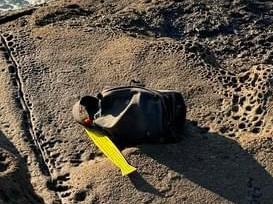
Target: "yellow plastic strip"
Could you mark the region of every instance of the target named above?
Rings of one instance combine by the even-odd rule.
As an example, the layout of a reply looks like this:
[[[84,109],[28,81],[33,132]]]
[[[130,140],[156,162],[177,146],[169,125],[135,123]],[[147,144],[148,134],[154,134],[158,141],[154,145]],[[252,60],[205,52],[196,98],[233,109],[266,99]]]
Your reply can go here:
[[[129,164],[128,163],[124,157],[112,141],[105,135],[97,131],[90,129],[85,129],[87,133],[87,134],[93,141],[98,148],[121,170],[123,176],[126,175],[127,175],[135,171],[137,169]]]

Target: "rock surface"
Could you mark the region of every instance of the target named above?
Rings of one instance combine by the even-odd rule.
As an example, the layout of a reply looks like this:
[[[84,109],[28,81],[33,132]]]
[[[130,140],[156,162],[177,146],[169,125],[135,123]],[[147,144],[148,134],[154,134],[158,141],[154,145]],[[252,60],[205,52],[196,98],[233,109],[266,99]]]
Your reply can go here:
[[[272,135],[273,113],[272,107],[273,47],[273,1],[243,0],[177,0],[165,1],[161,0],[115,1],[94,0],[90,1],[67,0],[54,2],[0,17],[0,160],[0,203],[167,203],[273,203],[273,139]],[[124,149],[123,153],[130,163],[137,167],[139,173],[128,177],[122,177],[119,171],[99,151],[87,137],[81,127],[73,122],[71,108],[80,96],[97,93],[105,86],[127,85],[133,80],[155,89],[175,89],[183,92],[188,108],[187,123],[183,134],[184,138],[179,144],[143,145]]]

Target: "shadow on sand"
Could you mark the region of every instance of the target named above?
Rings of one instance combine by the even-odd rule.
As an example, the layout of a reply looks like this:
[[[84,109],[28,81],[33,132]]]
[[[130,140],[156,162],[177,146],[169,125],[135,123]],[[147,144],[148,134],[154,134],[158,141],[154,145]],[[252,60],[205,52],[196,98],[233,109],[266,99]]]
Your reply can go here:
[[[0,129],[0,202],[7,203],[31,203],[35,204],[44,203],[43,199],[36,194],[35,193],[32,186],[30,182],[30,177],[27,166],[23,159],[16,148],[8,139]]]
[[[188,120],[184,132],[185,138],[179,143],[175,144],[153,145],[140,145],[141,152],[145,154],[174,171],[198,185],[221,196],[230,201],[236,203],[273,203],[273,178],[256,160],[235,141],[215,133],[208,133],[205,129],[192,125],[194,124]],[[145,179],[138,175],[133,181],[134,185],[140,190],[153,193],[158,195],[158,191],[152,186],[141,180]],[[136,180],[140,181],[137,184]]]

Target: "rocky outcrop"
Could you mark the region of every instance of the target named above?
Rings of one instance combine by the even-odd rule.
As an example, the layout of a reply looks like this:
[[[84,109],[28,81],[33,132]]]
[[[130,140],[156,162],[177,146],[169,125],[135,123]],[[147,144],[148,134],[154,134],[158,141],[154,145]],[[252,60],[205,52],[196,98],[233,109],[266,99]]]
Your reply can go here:
[[[273,150],[272,145],[272,50],[273,38],[271,33],[273,17],[271,1],[222,0],[206,1],[185,0],[181,1],[142,0],[138,1],[105,1],[101,0],[83,1],[56,1],[35,8],[4,16],[0,18],[1,41],[0,46],[0,129],[6,133],[5,140],[11,144],[4,147],[0,138],[1,153],[0,162],[0,200],[4,203],[37,203],[41,202],[50,203],[272,203]],[[188,107],[187,123],[183,135],[184,139],[178,144],[146,145],[125,148],[123,152],[128,161],[138,168],[138,174],[123,178],[120,173],[99,151],[85,135],[83,130],[72,120],[71,107],[79,97],[88,94],[95,94],[105,86],[126,85],[135,80],[143,85],[157,89],[175,89],[182,92]],[[19,188],[16,181],[19,175],[23,178],[20,185],[27,186],[25,189]],[[14,188],[21,199],[13,197],[12,192]],[[1,189],[2,181],[7,183],[7,188]]]

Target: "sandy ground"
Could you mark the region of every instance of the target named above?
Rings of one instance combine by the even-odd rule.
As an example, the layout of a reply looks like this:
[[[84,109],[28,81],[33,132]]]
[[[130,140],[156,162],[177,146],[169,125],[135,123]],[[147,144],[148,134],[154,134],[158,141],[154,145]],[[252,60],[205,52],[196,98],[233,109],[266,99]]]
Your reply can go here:
[[[59,1],[8,15],[0,16],[0,163],[0,203],[147,203],[225,203],[268,204],[273,203],[273,148],[272,126],[273,120],[272,97],[273,57],[273,3],[269,1],[226,0],[178,1],[143,0],[135,1],[84,1]],[[188,109],[187,121],[181,142],[177,144],[141,145],[124,149],[123,153],[130,163],[138,168],[138,174],[123,178],[117,168],[111,164],[85,135],[83,129],[72,120],[71,107],[82,95],[98,93],[104,86],[128,85],[133,79],[148,87],[156,89],[176,89],[183,93]]]

